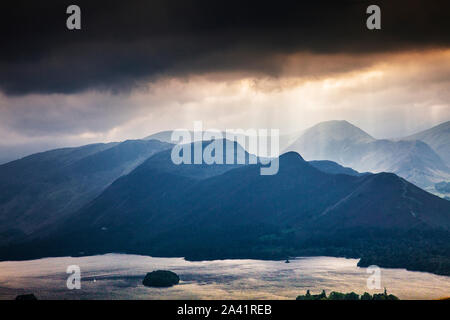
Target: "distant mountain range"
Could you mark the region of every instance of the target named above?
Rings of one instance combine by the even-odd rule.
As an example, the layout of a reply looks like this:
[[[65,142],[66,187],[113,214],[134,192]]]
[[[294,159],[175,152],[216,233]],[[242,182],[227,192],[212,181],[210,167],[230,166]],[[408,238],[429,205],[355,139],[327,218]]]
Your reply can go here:
[[[79,255],[113,252],[123,252],[163,256],[184,256],[190,259],[237,258],[284,258],[288,256],[319,255],[359,257],[361,267],[373,264],[389,267],[399,267],[450,275],[450,203],[415,186],[421,184],[445,195],[448,185],[445,179],[449,169],[440,156],[445,155],[446,142],[439,137],[448,133],[448,126],[442,125],[419,134],[431,144],[409,137],[398,141],[378,140],[346,121],[332,121],[319,124],[296,136],[289,148],[295,150],[281,154],[278,175],[260,176],[260,164],[249,164],[257,157],[248,153],[237,143],[224,143],[223,156],[245,154],[245,164],[213,165],[175,165],[171,160],[172,144],[163,141],[170,133],[162,133],[147,139],[60,149],[36,154],[0,166],[0,260],[38,258],[46,256]],[[189,145],[192,155],[195,147],[205,148],[211,141],[198,141]]]
[[[395,173],[420,187],[435,193],[434,184],[444,181],[450,181],[450,170],[448,166],[450,159],[450,121],[415,135],[399,140],[376,139],[360,129],[346,121],[328,121],[316,125],[308,129],[289,146],[285,151],[296,151],[309,160],[331,160],[361,172],[390,172]]]
[[[283,152],[296,151],[308,160],[330,160],[339,164],[361,172],[393,172],[422,188],[443,197],[447,195],[433,188],[436,183],[450,181],[450,121],[444,123],[416,134],[399,139],[376,139],[357,127],[348,122],[344,121],[329,121],[320,123],[306,130],[293,134],[280,136],[280,147]],[[147,137],[144,139],[155,139],[164,142],[171,142],[172,131],[164,131]],[[248,146],[248,138],[245,142]]]
[[[0,248],[0,259],[19,259],[52,256],[122,252],[164,256],[184,256],[190,259],[237,258],[283,258],[296,255],[326,255],[362,257],[361,264],[374,263],[382,266],[401,267],[450,275],[450,202],[430,194],[392,173],[362,174],[329,162],[307,162],[296,152],[288,152],[280,157],[280,170],[276,176],[260,176],[260,165],[174,165],[170,158],[170,150],[166,149],[151,155],[127,174],[123,174],[99,194],[46,230]],[[98,162],[86,162],[91,165],[74,167],[94,172],[101,168],[93,165],[105,162],[109,157]],[[167,145],[150,139],[147,143],[160,143],[152,146],[164,149]],[[120,145],[111,147],[103,146],[105,152]],[[210,142],[198,142],[204,147]]]
[[[403,140],[419,140],[424,142],[428,144],[441,158],[448,167],[450,167],[450,121],[448,121],[439,125],[429,129],[407,137],[403,138]]]

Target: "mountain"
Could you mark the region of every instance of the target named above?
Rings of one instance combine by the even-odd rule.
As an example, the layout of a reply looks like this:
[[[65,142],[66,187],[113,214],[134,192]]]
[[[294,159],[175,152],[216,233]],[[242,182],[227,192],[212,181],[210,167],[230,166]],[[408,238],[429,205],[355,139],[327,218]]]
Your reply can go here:
[[[161,131],[143,138],[145,140],[153,139],[154,140],[158,140],[162,142],[171,143],[176,143],[179,141],[172,141],[172,135],[173,131]],[[300,136],[301,132],[295,132],[297,133],[285,134],[279,136],[279,142],[280,150],[283,150],[290,145]],[[239,143],[245,150],[249,151],[250,141],[249,137],[244,130],[244,133],[237,133],[235,136],[234,141]],[[192,139],[192,142],[197,141],[194,138],[194,131],[188,131]],[[227,139],[226,132],[222,131],[221,133],[223,139]],[[213,133],[213,131],[204,130],[206,131],[202,131],[202,134],[209,133]],[[211,140],[202,137],[200,140]],[[233,140],[233,137],[228,137],[229,140]],[[270,144],[270,139],[268,139],[268,144]]]
[[[48,233],[57,228],[63,221],[77,210],[101,193],[105,187],[112,183],[117,178],[130,172],[150,156],[156,154],[151,160],[146,162],[145,166],[151,165],[155,169],[161,171],[170,171],[175,174],[198,179],[202,179],[221,174],[234,168],[241,166],[237,164],[223,165],[204,165],[181,166],[174,165],[170,158],[171,154],[171,145],[161,143],[155,140],[134,140],[121,143],[97,144],[75,148],[66,148],[40,153],[0,166],[0,236],[0,244],[36,236],[41,237],[43,232]],[[238,143],[227,144],[224,140],[223,162],[226,163],[226,155],[233,151],[233,159],[237,162],[237,155],[243,154],[245,165],[252,161],[256,162],[256,157],[248,154]],[[340,171],[339,164],[332,165],[328,164],[324,170]],[[198,142],[191,145],[191,153],[194,154],[194,146],[203,143]],[[349,173],[348,169],[341,168],[340,173]]]
[[[120,177],[99,196],[70,217],[58,231],[45,239],[20,247],[12,247],[0,249],[0,257],[19,258],[38,256],[89,254],[112,252],[123,252],[161,256],[184,256],[191,259],[238,258],[279,258],[296,255],[329,255],[361,257],[370,262],[381,262],[385,265],[446,274],[450,274],[449,232],[450,228],[450,203],[426,192],[394,174],[383,173],[358,176],[325,173],[315,168],[296,153],[290,152],[281,156],[279,173],[271,176],[260,176],[260,165],[244,165],[220,173],[201,165],[174,165],[163,160],[170,161],[165,151],[151,157],[127,175]],[[413,261],[407,260],[410,254],[418,258]],[[203,170],[211,170],[212,174],[203,174]]]
[[[353,169],[348,167],[344,167],[335,162],[326,160],[320,161],[310,161],[309,163],[316,168],[327,173],[337,174],[360,175],[369,174],[367,173],[360,173]],[[164,131],[149,136],[143,139],[154,139],[162,141],[171,141],[172,131]],[[242,149],[242,147],[239,143],[235,145],[240,149]],[[166,164],[168,161],[162,161],[160,162]],[[161,154],[160,157],[163,158],[163,154]],[[246,153],[246,157],[248,157],[248,153]],[[229,170],[232,167],[228,167]],[[193,135],[193,132],[190,133]],[[248,140],[245,141],[248,143]],[[166,160],[168,159],[163,159]]]
[[[415,134],[407,137],[403,138],[403,140],[420,140],[428,144],[441,158],[447,166],[450,166],[450,121],[441,124],[424,131]]]
[[[295,151],[301,154],[308,160],[331,160],[361,172],[393,172],[415,184],[430,191],[434,191],[434,184],[441,181],[450,179],[450,170],[436,152],[426,143],[418,140],[400,141],[384,140],[378,140],[346,121],[327,121],[314,126],[304,132],[292,145],[288,147],[286,151]]]
[[[151,155],[170,147],[171,145],[152,140],[148,141],[132,140],[119,143],[97,144],[74,148],[59,149],[32,155],[0,166],[0,243],[4,244],[9,242],[27,238],[34,234],[41,236],[57,227],[58,223],[66,218],[97,196],[110,184],[119,177],[130,172]]]
[[[150,157],[131,173],[146,176],[146,171],[171,174],[176,176],[189,178],[197,180],[205,179],[222,174],[230,170],[247,165],[251,163],[257,163],[258,159],[257,157],[248,153],[237,143],[232,141],[222,139],[220,140],[214,140],[219,143],[216,145],[222,147],[222,157],[221,164],[207,164],[203,158],[201,164],[194,164],[194,153],[196,148],[202,151],[203,156],[207,150],[208,146],[212,146],[212,141],[198,141],[185,146],[190,150],[191,159],[191,164],[174,164],[172,157],[172,148],[159,152]],[[233,155],[230,159],[230,163],[226,163],[229,155]]]
[[[318,160],[314,161],[309,161],[309,164],[318,169],[321,171],[332,174],[343,174],[355,176],[358,176],[371,174],[367,172],[363,173],[359,173],[358,171],[354,170],[351,168],[342,166],[335,162],[327,160]]]
[[[158,132],[156,133],[143,138],[143,140],[157,140],[163,142],[170,143],[174,143],[171,138],[173,131],[161,131],[163,132]]]
[[[345,153],[347,149],[355,145],[364,144],[375,141],[375,139],[360,129],[344,120],[342,121],[329,121],[320,123],[308,129],[294,142],[289,146],[288,151],[295,151],[303,155],[306,159],[313,160],[332,160],[341,163],[341,156],[346,154]]]

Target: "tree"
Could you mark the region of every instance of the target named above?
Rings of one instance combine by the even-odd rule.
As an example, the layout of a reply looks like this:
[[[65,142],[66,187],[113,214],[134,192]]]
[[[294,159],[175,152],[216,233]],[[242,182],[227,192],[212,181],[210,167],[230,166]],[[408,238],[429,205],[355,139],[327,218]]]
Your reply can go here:
[[[365,292],[364,293],[361,297],[361,300],[372,300],[372,297],[369,293]]]
[[[354,292],[349,293],[345,294],[345,295],[344,299],[347,300],[359,300],[359,295]]]
[[[338,292],[332,291],[334,292],[331,292],[328,299],[331,300],[344,300],[345,298],[345,294]]]
[[[322,299],[326,299],[327,298],[325,290],[323,290],[321,294],[317,296],[318,300]]]

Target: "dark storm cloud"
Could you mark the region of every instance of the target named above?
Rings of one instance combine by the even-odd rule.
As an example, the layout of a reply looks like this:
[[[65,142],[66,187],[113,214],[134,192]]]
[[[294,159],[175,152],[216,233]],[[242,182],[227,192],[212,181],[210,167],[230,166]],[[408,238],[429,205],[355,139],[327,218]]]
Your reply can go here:
[[[376,1],[298,1],[218,1],[206,0],[184,1],[161,0],[151,1],[17,1],[1,8],[0,39],[2,46],[0,52],[0,90],[10,95],[18,95],[30,93],[72,93],[88,89],[127,90],[139,85],[141,81],[160,76],[181,76],[194,73],[230,71],[254,72],[277,76],[282,70],[283,56],[300,52],[331,54],[363,54],[435,47],[448,47],[450,43],[449,1]],[[379,4],[382,10],[382,30],[370,31],[365,28],[366,9],[369,4]],[[68,31],[65,26],[67,15],[65,11],[69,4],[78,4],[82,11],[82,31]]]

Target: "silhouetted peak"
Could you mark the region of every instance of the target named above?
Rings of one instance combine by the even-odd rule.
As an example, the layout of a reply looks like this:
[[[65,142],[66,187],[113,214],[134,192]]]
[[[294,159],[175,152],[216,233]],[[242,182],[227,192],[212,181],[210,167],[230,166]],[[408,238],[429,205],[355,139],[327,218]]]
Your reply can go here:
[[[294,151],[290,151],[285,153],[280,156],[280,160],[293,161],[298,161],[305,162],[305,161],[302,156],[298,153]]]
[[[280,170],[282,170],[288,168],[297,168],[301,167],[310,166],[308,162],[305,161],[299,153],[295,152],[289,152],[282,154],[279,158],[279,162]]]

